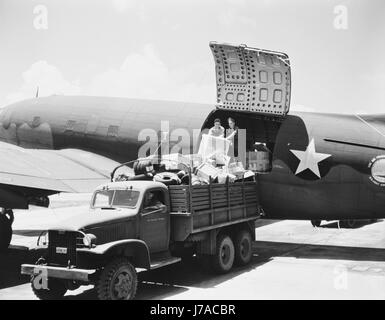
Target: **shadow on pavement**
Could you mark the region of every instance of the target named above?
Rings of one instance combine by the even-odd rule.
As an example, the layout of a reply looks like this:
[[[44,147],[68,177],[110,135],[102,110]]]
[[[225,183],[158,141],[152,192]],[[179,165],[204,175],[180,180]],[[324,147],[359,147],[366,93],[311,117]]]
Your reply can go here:
[[[206,271],[199,259],[193,259],[189,262],[184,262],[147,272],[143,272],[139,274],[139,285],[137,299],[163,299],[188,290],[192,287],[204,289],[214,287],[228,280],[253,270],[267,263],[276,257],[291,257],[305,259],[324,259],[358,261],[362,261],[385,262],[385,250],[373,248],[337,246],[327,245],[314,245],[295,243],[264,241],[258,241],[253,244],[253,258],[250,264],[244,267],[235,267],[230,273],[223,275],[215,275]],[[0,270],[1,274],[0,283],[0,289],[19,285],[28,281],[28,278],[20,276],[20,263],[33,262],[33,257],[28,256],[28,251],[9,250],[8,253],[0,255]],[[70,292],[66,295],[65,299],[89,300],[96,299],[96,292],[90,287],[85,287],[86,290],[79,294]]]
[[[353,227],[346,227],[340,224],[340,228],[347,229],[358,229],[365,226],[379,223],[383,221],[382,219],[377,219],[375,220],[355,220],[355,223]],[[320,228],[327,228],[334,229],[338,229],[338,221],[334,221],[330,222],[327,222],[321,225]]]
[[[257,241],[254,246],[254,251],[259,253],[260,257],[267,257],[272,258],[281,256],[308,259],[346,260],[353,261],[385,262],[385,249],[381,248],[356,247],[325,245],[278,242],[268,241]]]

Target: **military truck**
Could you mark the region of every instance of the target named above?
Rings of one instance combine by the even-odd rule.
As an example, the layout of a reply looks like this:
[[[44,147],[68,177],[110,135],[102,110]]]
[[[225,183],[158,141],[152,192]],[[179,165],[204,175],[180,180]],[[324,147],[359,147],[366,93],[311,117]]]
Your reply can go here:
[[[83,285],[95,285],[98,298],[102,300],[126,300],[134,298],[137,290],[137,272],[156,269],[195,255],[203,261],[213,270],[220,273],[225,273],[231,270],[233,264],[244,265],[250,262],[252,255],[252,241],[255,237],[255,222],[260,216],[256,179],[252,181],[243,181],[235,183],[210,183],[206,185],[168,185],[160,182],[139,180],[127,181],[112,181],[97,188],[92,197],[89,209],[45,232],[39,237],[36,250],[41,251],[41,258],[34,264],[23,264],[21,268],[22,274],[31,275],[31,287],[36,296],[41,299],[61,299],[68,290],[74,290]]]

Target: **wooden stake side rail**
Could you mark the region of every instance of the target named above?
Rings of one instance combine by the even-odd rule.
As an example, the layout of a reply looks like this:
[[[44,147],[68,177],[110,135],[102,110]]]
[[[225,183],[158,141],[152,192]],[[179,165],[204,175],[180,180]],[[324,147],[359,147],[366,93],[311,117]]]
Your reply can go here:
[[[216,184],[193,186],[183,185],[169,186],[171,209],[172,212],[189,212],[194,213],[203,210],[218,208],[229,208],[232,206],[243,204],[253,204],[258,201],[257,182],[252,182]]]
[[[172,239],[176,241],[185,241],[190,235],[216,228],[242,222],[254,220],[258,218],[260,214],[258,196],[257,182],[251,182],[216,184],[197,186],[180,185],[176,186],[169,186],[169,190],[171,207],[171,217]]]

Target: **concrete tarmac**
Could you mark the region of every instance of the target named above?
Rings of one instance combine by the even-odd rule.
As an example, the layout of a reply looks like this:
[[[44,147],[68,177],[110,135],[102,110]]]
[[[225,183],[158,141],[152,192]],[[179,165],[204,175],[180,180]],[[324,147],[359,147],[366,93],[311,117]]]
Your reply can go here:
[[[140,273],[137,299],[359,299],[385,299],[385,221],[380,220],[376,222],[362,221],[353,229],[339,229],[336,222],[324,222],[320,228],[313,228],[309,221],[283,221],[261,220],[257,224],[257,239],[253,246],[253,258],[251,264],[245,267],[233,269],[229,274],[218,276],[206,272],[197,259],[188,263],[180,263],[149,272]],[[69,217],[77,210],[86,210],[89,195],[59,195],[52,197],[50,210],[37,208],[29,212],[23,211],[16,212],[15,231],[11,248],[6,254],[0,255],[0,299],[36,299],[31,290],[28,278],[20,275],[20,263],[31,262],[27,248],[35,245],[37,237],[41,230],[47,228],[50,224]],[[67,293],[64,299],[96,299],[96,294],[91,285]]]

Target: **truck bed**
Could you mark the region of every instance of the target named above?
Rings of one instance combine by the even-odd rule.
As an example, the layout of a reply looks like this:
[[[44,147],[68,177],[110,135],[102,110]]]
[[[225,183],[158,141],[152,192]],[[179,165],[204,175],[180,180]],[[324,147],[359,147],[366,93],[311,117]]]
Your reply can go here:
[[[257,219],[260,214],[257,187],[257,182],[247,182],[203,185],[193,186],[183,185],[169,186],[171,209],[171,238],[175,241],[184,241],[190,234],[194,234],[223,226],[250,220]]]

